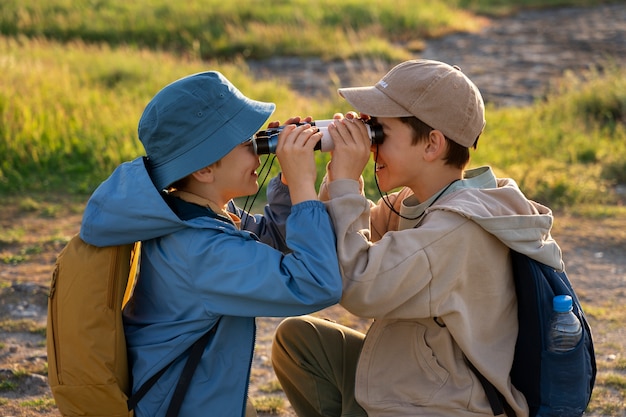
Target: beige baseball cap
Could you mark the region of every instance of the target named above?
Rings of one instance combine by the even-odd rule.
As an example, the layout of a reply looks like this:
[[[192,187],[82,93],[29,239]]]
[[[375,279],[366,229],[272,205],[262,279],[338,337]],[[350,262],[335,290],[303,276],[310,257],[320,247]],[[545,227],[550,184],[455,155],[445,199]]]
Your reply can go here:
[[[414,116],[462,146],[472,147],[485,126],[484,103],[480,92],[476,86],[458,67],[431,60],[411,60],[402,63],[391,69],[375,86],[350,88],[341,88],[337,91],[359,112],[375,117],[405,117]]]

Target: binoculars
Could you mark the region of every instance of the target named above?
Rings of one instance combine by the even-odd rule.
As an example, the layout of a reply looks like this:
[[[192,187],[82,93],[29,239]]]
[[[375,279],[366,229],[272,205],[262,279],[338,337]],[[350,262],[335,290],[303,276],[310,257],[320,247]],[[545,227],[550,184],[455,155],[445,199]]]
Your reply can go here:
[[[278,127],[260,131],[256,133],[252,140],[255,153],[259,155],[270,154],[275,153],[278,140],[278,136],[285,126],[283,125]],[[328,131],[328,126],[333,123],[336,119],[329,119],[327,120],[318,120],[307,124],[309,124],[316,127],[323,135],[321,139],[316,145],[315,150],[319,150],[323,152],[328,152],[334,149],[334,145],[331,137]],[[384,139],[384,133],[381,125],[369,121],[364,121],[372,144],[381,144]],[[296,125],[302,125],[307,123],[299,123]]]

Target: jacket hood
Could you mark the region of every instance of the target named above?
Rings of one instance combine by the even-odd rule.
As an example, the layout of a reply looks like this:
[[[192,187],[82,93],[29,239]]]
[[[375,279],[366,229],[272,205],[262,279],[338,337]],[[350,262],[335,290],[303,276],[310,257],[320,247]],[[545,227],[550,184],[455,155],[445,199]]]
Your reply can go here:
[[[461,189],[443,197],[437,205],[430,208],[430,210],[445,210],[457,213],[472,220],[512,249],[560,271],[564,269],[561,249],[551,235],[551,230],[553,223],[552,211],[547,207],[526,198],[512,179],[498,179],[498,188],[468,189]]]
[[[97,188],[88,201],[83,216],[80,233],[81,238],[88,243],[97,246],[108,246],[125,244],[166,235],[189,226],[189,222],[182,221],[170,208],[155,187],[148,173],[143,156],[130,162],[126,162],[117,167],[110,177]],[[148,212],[145,207],[151,208]]]

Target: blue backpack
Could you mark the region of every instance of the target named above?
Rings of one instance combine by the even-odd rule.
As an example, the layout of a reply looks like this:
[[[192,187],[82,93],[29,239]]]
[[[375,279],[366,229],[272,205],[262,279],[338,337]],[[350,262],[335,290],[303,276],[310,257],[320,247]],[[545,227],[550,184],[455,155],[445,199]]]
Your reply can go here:
[[[552,268],[515,251],[511,251],[518,306],[519,333],[517,338],[513,365],[510,374],[512,383],[525,397],[529,406],[530,416],[553,417],[577,417],[582,416],[590,401],[597,370],[591,331],[579,301],[565,272],[557,272]],[[571,295],[574,313],[581,322],[583,333],[581,341],[573,350],[563,353],[553,353],[548,351],[547,346],[552,310],[552,301],[555,295]],[[512,410],[490,382],[485,378],[470,364],[484,387],[494,415],[516,416]]]

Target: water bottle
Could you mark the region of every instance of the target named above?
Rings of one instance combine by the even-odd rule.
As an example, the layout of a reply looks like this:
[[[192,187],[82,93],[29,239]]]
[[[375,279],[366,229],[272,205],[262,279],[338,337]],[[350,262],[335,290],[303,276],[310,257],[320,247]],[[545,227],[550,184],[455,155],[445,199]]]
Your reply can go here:
[[[551,329],[549,337],[548,347],[549,351],[562,353],[574,349],[582,337],[582,329],[580,321],[573,312],[571,295],[556,295],[553,300],[553,313],[551,321]]]

